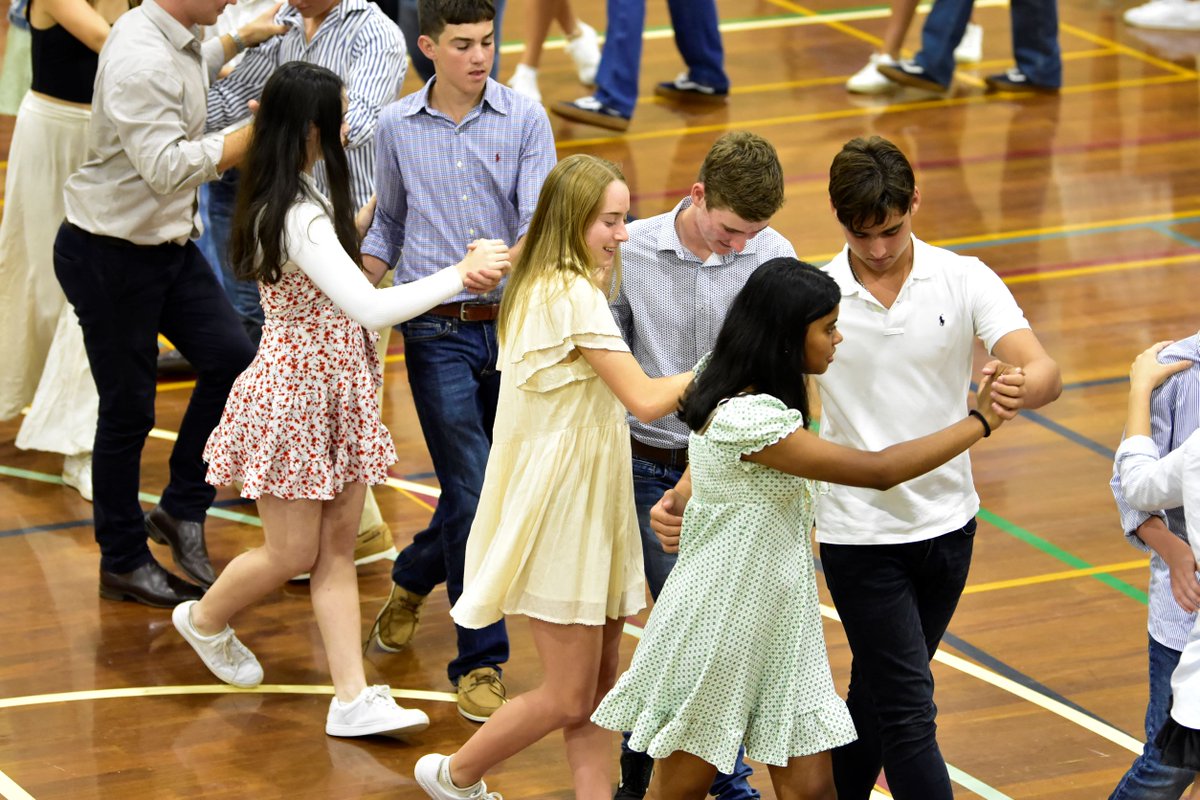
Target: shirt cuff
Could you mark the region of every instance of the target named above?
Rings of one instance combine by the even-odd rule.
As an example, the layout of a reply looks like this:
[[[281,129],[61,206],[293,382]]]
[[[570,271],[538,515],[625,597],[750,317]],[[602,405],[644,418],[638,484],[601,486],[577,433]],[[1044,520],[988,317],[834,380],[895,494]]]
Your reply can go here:
[[[218,168],[223,156],[224,142],[225,136],[219,133],[207,135],[201,139],[201,147],[204,154],[204,163],[203,168],[204,182],[216,180],[221,174]]]
[[[1135,454],[1152,456],[1157,459],[1160,455],[1157,447],[1154,443],[1151,437],[1143,435],[1134,435],[1126,438],[1122,441],[1116,452],[1116,459],[1120,459],[1124,455]]]

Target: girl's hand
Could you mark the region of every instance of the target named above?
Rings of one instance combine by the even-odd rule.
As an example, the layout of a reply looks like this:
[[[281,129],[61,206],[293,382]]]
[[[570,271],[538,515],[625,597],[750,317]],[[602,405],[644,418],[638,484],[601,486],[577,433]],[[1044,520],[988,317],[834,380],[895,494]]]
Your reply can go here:
[[[466,289],[474,293],[483,294],[496,288],[511,266],[509,248],[503,240],[493,239],[478,239],[468,245],[468,255],[456,265]]]
[[[1182,372],[1192,366],[1193,362],[1188,360],[1167,364],[1158,363],[1158,355],[1162,350],[1173,342],[1168,340],[1157,342],[1137,356],[1130,368],[1130,386],[1131,392],[1140,392],[1148,394],[1172,375]]]
[[[982,372],[976,400],[976,408],[986,419],[992,431],[998,429],[1005,420],[1015,418],[1017,410],[1009,407],[1003,402],[1012,396],[1002,393],[999,382],[1003,376],[1023,376],[1018,368],[1000,361],[991,361]],[[1023,379],[1019,384],[1011,383],[1005,385],[1010,386],[1023,387]]]

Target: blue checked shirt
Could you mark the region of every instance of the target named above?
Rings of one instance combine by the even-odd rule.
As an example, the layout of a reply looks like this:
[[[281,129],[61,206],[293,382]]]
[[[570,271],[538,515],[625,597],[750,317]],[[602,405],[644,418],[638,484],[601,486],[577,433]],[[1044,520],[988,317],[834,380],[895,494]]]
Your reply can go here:
[[[1153,393],[1151,400],[1151,437],[1158,449],[1160,457],[1180,447],[1200,425],[1200,363],[1170,378]],[[1169,567],[1156,553],[1152,553],[1150,566],[1148,631],[1151,637],[1164,646],[1179,651],[1183,650],[1196,616],[1185,612],[1175,601],[1171,589]],[[1125,502],[1120,486],[1119,474],[1115,468],[1110,484],[1120,512],[1122,525],[1128,540],[1142,551],[1150,550],[1135,534],[1136,529],[1151,515],[1132,508]],[[1176,342],[1160,352],[1159,361],[1165,363],[1189,360],[1200,362],[1200,333]],[[1187,526],[1183,507],[1165,510],[1163,514],[1168,529],[1179,538],[1187,541]]]
[[[207,130],[216,131],[249,117],[248,100],[258,100],[269,77],[279,65],[292,61],[303,61],[328,68],[341,77],[346,86],[348,105],[346,115],[349,131],[347,154],[351,176],[352,197],[356,207],[364,205],[374,191],[374,135],[381,110],[398,96],[407,68],[406,45],[399,29],[376,5],[365,0],[340,0],[322,22],[311,41],[306,40],[303,16],[294,8],[286,4],[275,17],[277,22],[288,26],[288,31],[246,51],[242,63],[227,77],[215,83],[209,91]],[[319,188],[326,193],[324,165],[318,162],[313,172]]]
[[[620,247],[622,278],[618,295],[611,306],[615,318],[637,361],[651,378],[687,372],[713,348],[731,303],[757,266],[776,257],[795,257],[794,247],[780,234],[768,226],[748,241],[742,253],[712,254],[704,263],[682,244],[675,229],[675,217],[691,204],[690,197],[682,200],[672,211],[632,222],[628,227],[629,239]],[[647,445],[671,449],[687,448],[689,431],[685,423],[672,414],[647,425],[628,415],[632,436]]]
[[[525,233],[532,218],[542,184],[557,161],[552,131],[544,108],[489,78],[481,102],[456,125],[452,119],[429,106],[429,93],[436,76],[425,87],[387,107],[380,118],[377,135],[376,186],[378,202],[374,221],[362,245],[362,252],[395,266],[395,284],[418,280],[463,259],[470,241],[480,238],[502,239],[511,246]],[[463,292],[450,301],[496,302],[500,291],[481,297]]]

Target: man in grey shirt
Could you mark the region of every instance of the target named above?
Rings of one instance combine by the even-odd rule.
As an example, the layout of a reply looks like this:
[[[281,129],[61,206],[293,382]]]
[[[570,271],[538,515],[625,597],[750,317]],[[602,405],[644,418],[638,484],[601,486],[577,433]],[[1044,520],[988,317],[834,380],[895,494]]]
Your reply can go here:
[[[254,357],[254,350],[208,264],[192,241],[198,234],[195,189],[241,159],[251,131],[247,128],[228,136],[204,135],[207,86],[218,68],[235,53],[272,35],[277,28],[264,20],[201,44],[197,25],[211,25],[230,0],[147,0],[117,21],[99,57],[86,161],[64,186],[66,217],[55,240],[55,273],[78,316],[100,401],[93,460],[95,535],[101,551],[100,596],[165,608],[202,595],[204,589],[170,574],[157,563],[146,545],[146,535],[170,546],[176,564],[194,583],[209,586],[215,577],[205,548],[203,524],[216,490],[206,484],[202,450],[221,413],[232,381]],[[157,339],[161,331],[196,368],[199,376],[170,457],[170,479],[158,506],[144,517],[138,499],[141,450],[154,422]]]
[[[612,311],[638,362],[652,378],[689,371],[713,347],[731,303],[750,275],[763,263],[775,257],[795,257],[794,247],[768,223],[784,202],[783,172],[774,147],[763,138],[749,132],[733,132],[720,137],[711,148],[690,191],[671,211],[629,224],[629,239],[621,247],[622,281]],[[677,483],[687,464],[688,427],[672,414],[647,425],[630,417],[634,485],[647,583],[656,599],[677,557],[664,551],[649,525],[649,510]],[[653,761],[647,755],[626,750],[622,756],[622,781],[616,800],[633,800],[645,794]],[[710,793],[726,800],[746,800],[759,797],[745,780],[751,771],[739,757],[733,776],[718,775]]]

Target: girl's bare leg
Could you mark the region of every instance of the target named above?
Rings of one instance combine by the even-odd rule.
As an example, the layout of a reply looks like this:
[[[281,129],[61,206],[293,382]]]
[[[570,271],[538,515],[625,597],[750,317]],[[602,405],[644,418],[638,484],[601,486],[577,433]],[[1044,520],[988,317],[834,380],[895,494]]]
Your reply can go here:
[[[563,733],[568,763],[572,771],[574,786],[577,800],[608,800],[611,794],[612,775],[611,742],[611,732],[596,725],[589,720],[565,727]],[[615,683],[619,667],[618,662],[620,639],[623,631],[624,619],[607,621],[604,630],[597,684],[593,695],[592,710],[596,708]]]
[[[256,501],[263,527],[264,544],[234,558],[201,600],[191,609],[192,624],[201,635],[212,635],[221,632],[236,613],[282,585],[293,576],[310,570],[316,557],[321,516],[321,502],[314,500],[284,500],[268,495],[263,495]]]
[[[694,755],[681,751],[677,751],[663,759],[656,760],[650,786],[647,795],[648,800],[704,800],[718,771],[715,766]]]
[[[361,615],[359,602],[357,573],[353,556],[357,532],[366,494],[366,485],[357,483],[345,485],[335,499],[323,502],[320,517],[319,550],[311,576],[311,601],[322,638],[337,699],[345,703],[353,701],[366,686],[361,647]]]
[[[891,11],[885,31],[881,51],[894,59],[899,60],[902,47],[916,10],[919,0],[893,0],[891,4]]]
[[[565,5],[564,0],[527,0],[525,24],[525,49],[520,63],[535,69],[539,68],[544,43],[553,20],[560,15],[560,6]]]
[[[792,757],[786,767],[769,766],[772,783],[778,800],[837,800],[837,793],[834,785],[830,752],[825,751],[808,756]]]
[[[561,625],[530,619],[530,625],[545,677],[541,686],[504,704],[488,720],[450,759],[450,777],[455,786],[466,787],[476,784],[488,770],[557,729],[586,722],[595,708],[596,692],[607,626]]]

